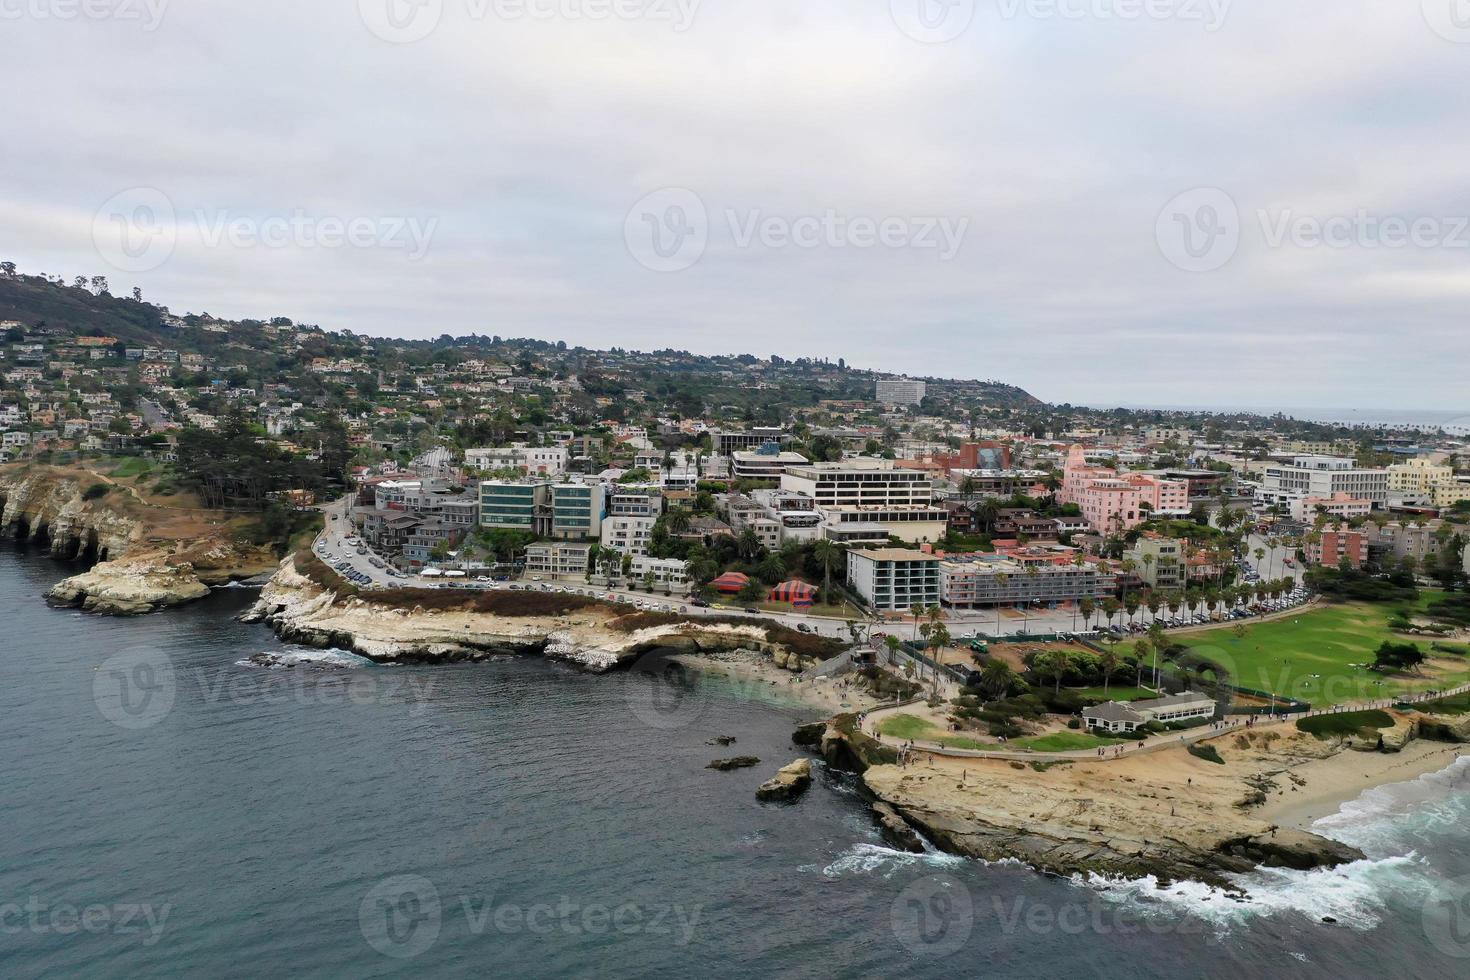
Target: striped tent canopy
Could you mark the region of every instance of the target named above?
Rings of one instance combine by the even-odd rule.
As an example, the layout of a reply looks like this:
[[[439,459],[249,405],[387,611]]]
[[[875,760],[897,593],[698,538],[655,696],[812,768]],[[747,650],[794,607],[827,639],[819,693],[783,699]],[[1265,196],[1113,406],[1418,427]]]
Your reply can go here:
[[[769,600],[779,602],[786,602],[796,607],[809,607],[814,604],[817,592],[815,587],[807,583],[797,580],[789,580],[774,587],[769,594]]]
[[[749,577],[741,572],[729,571],[712,580],[709,584],[720,592],[734,594],[742,590],[749,581]]]

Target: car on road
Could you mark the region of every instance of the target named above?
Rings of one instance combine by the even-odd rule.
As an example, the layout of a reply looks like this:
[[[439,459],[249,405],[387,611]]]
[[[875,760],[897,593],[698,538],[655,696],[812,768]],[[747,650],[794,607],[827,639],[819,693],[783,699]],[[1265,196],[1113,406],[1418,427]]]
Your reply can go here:
[[[760,610],[755,607],[745,607],[743,611],[747,613],[755,614],[759,614]]]

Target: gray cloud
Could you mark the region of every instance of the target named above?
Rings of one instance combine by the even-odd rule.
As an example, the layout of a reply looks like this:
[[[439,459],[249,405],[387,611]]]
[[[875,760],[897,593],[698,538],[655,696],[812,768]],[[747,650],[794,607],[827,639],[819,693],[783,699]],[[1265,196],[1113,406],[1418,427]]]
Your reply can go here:
[[[1047,15],[1045,3],[978,0],[969,29],[948,43],[924,44],[902,32],[887,0],[702,0],[685,31],[644,5],[639,19],[506,19],[474,0],[444,0],[438,28],[416,43],[394,44],[373,35],[354,0],[168,3],[156,30],[119,16],[142,0],[117,0],[115,20],[36,17],[66,0],[0,0],[0,53],[18,84],[8,103],[0,212],[8,257],[30,270],[108,275],[180,310],[293,318],[405,337],[472,331],[564,339],[571,343],[845,357],[852,363],[932,374],[1006,378],[1054,401],[1457,408],[1470,349],[1463,326],[1470,246],[1385,246],[1381,230],[1345,247],[1270,242],[1280,221],[1353,217],[1451,220],[1470,213],[1465,179],[1470,45],[1441,37],[1417,2],[1234,0],[1217,31],[1183,15],[1205,0],[1161,0],[1167,19],[1109,17],[1129,0],[1063,0],[1081,19]],[[158,187],[172,203],[179,234],[168,261],[142,271],[110,270],[92,242],[98,206],[129,187]],[[1199,186],[1224,189],[1239,212],[1239,246],[1217,270],[1187,273],[1169,262],[1155,227],[1166,201]],[[650,272],[624,238],[630,206],[668,186],[693,190],[707,215],[708,243],[696,262],[679,272]],[[947,260],[925,247],[866,245],[852,236],[809,246],[740,241],[735,231],[767,218],[789,233],[829,213],[845,219],[968,222],[958,254]],[[378,237],[356,247],[211,243],[206,230],[232,220],[256,230],[290,216],[376,223]],[[421,259],[391,244],[392,221],[437,222]]]

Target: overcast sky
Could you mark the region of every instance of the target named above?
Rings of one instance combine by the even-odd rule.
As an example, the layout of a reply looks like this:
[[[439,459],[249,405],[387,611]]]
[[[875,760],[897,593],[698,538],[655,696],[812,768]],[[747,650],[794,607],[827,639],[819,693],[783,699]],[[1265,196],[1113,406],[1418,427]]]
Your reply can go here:
[[[75,0],[0,0],[0,52],[10,81],[0,162],[0,252],[29,272],[108,275],[115,294],[136,286],[174,311],[291,318],[375,334],[497,333],[600,346],[843,357],[855,365],[944,376],[1001,378],[1054,402],[1466,409],[1470,356],[1470,18],[1452,19],[1454,0],[652,0],[95,0],[97,17],[78,12]]]

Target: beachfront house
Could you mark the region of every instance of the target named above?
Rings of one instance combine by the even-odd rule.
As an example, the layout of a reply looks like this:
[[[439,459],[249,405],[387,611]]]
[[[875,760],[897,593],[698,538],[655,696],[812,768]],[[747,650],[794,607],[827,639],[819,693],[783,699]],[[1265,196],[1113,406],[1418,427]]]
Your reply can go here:
[[[1208,695],[1198,692],[1185,692],[1160,698],[1123,703],[1112,701],[1084,709],[1082,713],[1086,728],[1116,734],[1132,733],[1152,721],[1167,723],[1214,717],[1217,708],[1216,701]]]

